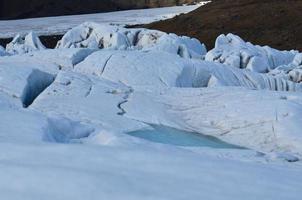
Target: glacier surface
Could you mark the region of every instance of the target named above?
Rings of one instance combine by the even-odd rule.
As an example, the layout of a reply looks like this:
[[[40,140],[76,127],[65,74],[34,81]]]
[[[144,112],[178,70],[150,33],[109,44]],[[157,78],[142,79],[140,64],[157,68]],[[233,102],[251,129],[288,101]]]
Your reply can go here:
[[[115,26],[87,22],[68,31],[54,49],[46,49],[33,32],[24,37],[18,36],[5,48],[0,48],[0,199],[16,200],[23,199],[196,199],[297,199],[301,198],[302,168],[302,92],[301,78],[302,54],[296,51],[281,51],[267,47],[260,47],[244,41],[237,36],[231,34],[218,36],[215,48],[208,51],[202,43],[196,39],[147,29],[128,29]]]

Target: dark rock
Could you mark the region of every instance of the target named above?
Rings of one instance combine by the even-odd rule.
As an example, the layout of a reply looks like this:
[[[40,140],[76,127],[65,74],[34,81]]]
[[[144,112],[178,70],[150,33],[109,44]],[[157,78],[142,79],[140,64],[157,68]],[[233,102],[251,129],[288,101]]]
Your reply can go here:
[[[144,25],[143,27],[161,30],[167,32],[172,32],[181,35],[186,35],[197,38],[204,43],[205,43],[208,48],[213,48],[216,39],[220,34],[233,33],[238,35],[245,40],[260,45],[268,45],[276,49],[287,50],[296,49],[302,51],[302,28],[301,24],[302,14],[302,0],[216,0],[192,12],[173,19],[153,23],[148,25]]]

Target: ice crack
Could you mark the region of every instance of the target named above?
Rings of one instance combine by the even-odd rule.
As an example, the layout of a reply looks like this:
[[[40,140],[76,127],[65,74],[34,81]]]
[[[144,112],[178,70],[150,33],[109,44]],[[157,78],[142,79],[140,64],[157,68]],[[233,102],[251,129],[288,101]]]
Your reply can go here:
[[[54,82],[55,78],[53,75],[43,72],[39,70],[33,70],[33,71],[30,75],[27,80],[27,84],[24,90],[21,98],[24,108],[28,108],[41,93]]]
[[[131,94],[134,92],[133,88],[131,88],[127,91],[126,92],[124,98],[123,96],[123,101],[121,101],[118,105],[118,109],[119,107],[120,112],[117,113],[117,114],[122,116],[126,114],[126,110],[123,108],[123,104],[127,103],[129,98],[130,98]]]

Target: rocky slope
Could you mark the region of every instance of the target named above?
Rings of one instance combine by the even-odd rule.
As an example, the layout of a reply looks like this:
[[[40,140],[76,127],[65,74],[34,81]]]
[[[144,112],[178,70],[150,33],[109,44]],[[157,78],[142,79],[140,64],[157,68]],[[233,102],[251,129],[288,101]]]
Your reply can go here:
[[[215,40],[219,34],[233,33],[238,35],[244,39],[260,45],[268,45],[280,49],[295,49],[302,50],[302,28],[301,23],[302,15],[301,11],[302,7],[302,0],[216,0],[188,14],[179,16],[173,19],[144,26],[148,28],[157,29],[167,32],[172,32],[181,35],[188,35],[197,38],[206,44],[211,49],[214,45]]]
[[[55,16],[64,15],[79,14],[100,12],[122,10],[127,9],[131,9],[153,7],[158,7],[180,5],[186,3],[192,3],[196,0],[42,0],[30,0],[26,1],[18,0],[0,0],[0,19],[8,19],[31,18],[36,17]]]

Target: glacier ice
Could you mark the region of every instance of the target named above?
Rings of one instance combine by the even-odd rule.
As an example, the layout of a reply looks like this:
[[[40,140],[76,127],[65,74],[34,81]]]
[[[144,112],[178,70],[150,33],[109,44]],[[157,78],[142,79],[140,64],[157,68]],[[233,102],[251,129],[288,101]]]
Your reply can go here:
[[[130,100],[125,104],[123,108],[126,112],[126,117],[152,124],[161,124],[179,129],[184,129],[188,131],[197,132],[219,138],[226,142],[268,153],[272,151],[276,152],[281,151],[302,155],[302,138],[300,132],[301,118],[297,117],[302,115],[302,94],[261,90],[250,90],[240,87],[189,88],[177,88],[164,88],[159,90],[155,88],[149,88],[147,91],[143,88],[135,90]],[[144,106],[143,110],[138,109],[139,105]]]
[[[165,52],[151,51],[147,52],[141,51],[122,51],[102,50],[94,53],[89,56],[82,62],[75,66],[74,69],[77,72],[102,77],[115,82],[119,82],[132,87],[139,86],[149,86],[151,85],[160,87],[175,86],[188,87],[192,86],[192,77],[190,77],[191,71],[193,71],[193,66],[189,61]]]
[[[268,72],[273,69],[281,65],[285,65],[291,63],[298,52],[296,51],[281,51],[271,48],[267,46],[262,47],[257,45],[254,45],[248,42],[243,41],[240,37],[232,34],[225,35],[221,35],[216,39],[215,48],[208,52],[205,58],[208,61],[212,61],[239,68],[245,68],[255,72],[259,72],[263,73]]]
[[[280,51],[267,47],[254,46],[231,34],[219,36],[215,48],[207,53],[204,45],[195,39],[148,29],[128,29],[115,26],[86,23],[68,31],[55,49],[44,49],[33,34],[24,38],[15,38],[15,43],[9,45],[10,57],[4,49],[0,48],[0,90],[0,198],[7,199],[65,199],[122,199],[198,199],[202,196],[208,199],[264,198],[275,199],[277,194],[280,199],[297,199],[301,197],[300,183],[302,179],[301,173],[302,143],[301,127],[302,111],[302,54],[296,51]],[[199,144],[194,138],[200,138],[196,134],[212,138],[243,148],[228,148],[219,145],[218,149],[210,145]],[[213,188],[219,188],[220,193],[212,193]],[[153,135],[155,131],[161,131],[157,136]],[[193,133],[192,138],[185,133]],[[161,127],[156,130],[151,127]]]
[[[23,37],[20,35],[16,35],[12,41],[6,46],[6,51],[10,54],[20,54],[27,53],[33,51],[42,50],[46,48],[41,42],[39,38],[34,32],[31,32],[24,37]]]
[[[183,36],[181,37],[174,34],[168,34],[160,31],[144,29],[128,29],[116,26],[108,25],[103,25],[90,22],[87,22],[76,27],[67,32],[63,37],[61,41],[58,42],[57,48],[79,48],[108,49],[123,50],[130,49],[149,50],[154,49],[160,51],[165,51],[170,53],[177,54],[182,57],[191,58],[201,58],[205,55],[206,51],[204,44],[202,44],[196,39]]]
[[[300,83],[302,80],[302,53],[297,53],[292,62],[286,65],[281,65],[269,72],[271,74],[275,76],[278,76],[284,79],[287,79],[297,83]]]
[[[4,48],[0,45],[0,57],[3,56],[7,55],[7,53]]]
[[[184,87],[203,87],[226,86],[240,86],[252,89],[265,89],[279,91],[302,91],[302,85],[290,80],[268,74],[263,74],[240,69],[233,67],[226,67],[222,64],[199,60],[193,60],[176,57],[172,54],[152,50],[147,52],[139,51],[102,50],[94,53],[85,58],[83,62],[75,65],[74,70],[78,72],[105,78],[117,82],[121,82],[127,85],[136,86],[151,86],[165,87],[169,86]]]
[[[54,75],[39,70],[34,68],[21,66],[14,66],[4,65],[0,64],[0,91],[10,96],[19,100],[22,105],[26,107],[30,105],[34,100],[45,88],[51,84],[54,79]]]

